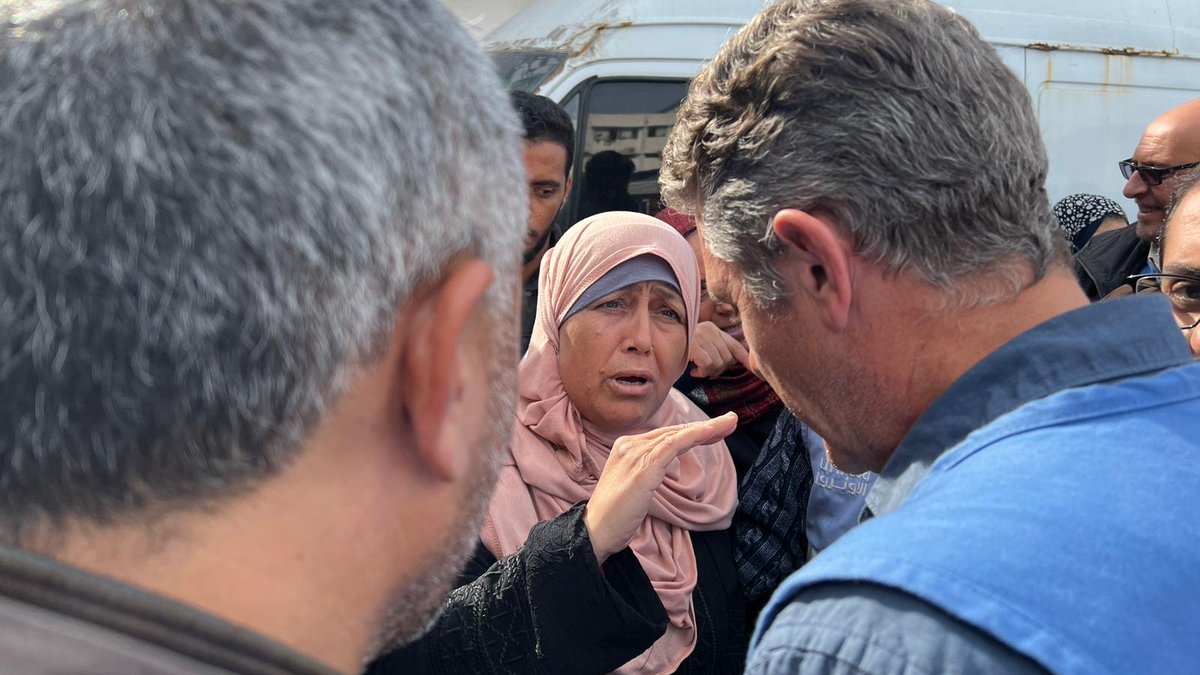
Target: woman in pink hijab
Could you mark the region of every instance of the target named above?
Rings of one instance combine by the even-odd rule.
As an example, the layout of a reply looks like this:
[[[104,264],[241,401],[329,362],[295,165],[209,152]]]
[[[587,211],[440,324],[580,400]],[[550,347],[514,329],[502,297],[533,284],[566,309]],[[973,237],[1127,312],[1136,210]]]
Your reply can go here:
[[[517,422],[481,532],[482,544],[439,620],[424,639],[377,662],[371,672],[506,672],[602,673],[741,672],[744,646],[740,595],[733,566],[729,526],[736,503],[736,474],[723,438],[737,425],[734,414],[711,420],[672,385],[685,369],[699,305],[698,265],[687,241],[665,223],[640,213],[610,212],[589,218],[574,226],[542,260],[537,316],[529,349],[520,365]]]

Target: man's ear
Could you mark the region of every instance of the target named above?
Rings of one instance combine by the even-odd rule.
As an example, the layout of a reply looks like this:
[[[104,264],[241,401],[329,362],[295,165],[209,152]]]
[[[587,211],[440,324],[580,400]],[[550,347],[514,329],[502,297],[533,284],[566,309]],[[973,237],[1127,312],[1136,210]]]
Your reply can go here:
[[[485,386],[486,362],[477,355],[484,344],[480,335],[471,335],[474,323],[483,312],[483,301],[493,279],[493,271],[489,264],[476,257],[451,267],[442,278],[413,294],[397,327],[406,331],[402,355],[402,376],[396,385],[402,388],[395,400],[401,401],[411,443],[418,456],[436,477],[443,480],[457,480],[467,472],[472,464],[471,456],[479,450],[468,440],[475,436],[462,423],[466,416],[455,413],[475,399],[484,400],[485,395],[471,396],[468,386]]]
[[[844,331],[848,322],[853,293],[851,278],[851,250],[830,213],[822,211],[805,211],[794,209],[783,209],[776,213],[772,222],[772,227],[784,251],[779,264],[780,270],[795,286],[796,292],[804,294],[813,302],[819,317],[835,332]]]

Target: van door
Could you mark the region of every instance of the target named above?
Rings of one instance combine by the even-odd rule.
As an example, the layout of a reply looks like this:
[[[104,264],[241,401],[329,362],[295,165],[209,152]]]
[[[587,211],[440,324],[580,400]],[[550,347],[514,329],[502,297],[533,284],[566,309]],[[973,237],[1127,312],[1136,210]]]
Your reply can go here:
[[[661,154],[688,86],[687,79],[631,78],[594,78],[584,82],[562,101],[576,123],[575,179],[570,203],[565,211],[568,225],[599,212],[614,210],[631,210],[652,215],[662,208],[658,184]]]

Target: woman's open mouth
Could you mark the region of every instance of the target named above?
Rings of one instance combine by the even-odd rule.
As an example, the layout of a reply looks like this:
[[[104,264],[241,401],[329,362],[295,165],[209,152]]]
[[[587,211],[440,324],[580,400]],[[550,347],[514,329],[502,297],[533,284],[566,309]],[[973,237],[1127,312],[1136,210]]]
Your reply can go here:
[[[620,373],[609,379],[618,392],[631,395],[643,395],[651,390],[652,380],[648,373],[639,373],[632,372],[628,373]]]

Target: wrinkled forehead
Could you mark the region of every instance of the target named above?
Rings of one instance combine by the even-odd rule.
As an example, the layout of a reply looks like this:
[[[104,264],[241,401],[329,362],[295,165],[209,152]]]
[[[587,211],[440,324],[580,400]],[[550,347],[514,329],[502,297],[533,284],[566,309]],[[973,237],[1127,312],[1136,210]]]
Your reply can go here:
[[[651,216],[629,212],[607,212],[584,220],[572,227],[543,260],[539,285],[539,315],[544,312],[547,327],[558,326],[587,292],[593,299],[634,282],[651,280],[655,277],[641,277],[609,285],[601,294],[591,289],[612,270],[632,259],[648,256],[661,261],[660,266],[670,271],[657,278],[677,285],[690,323],[694,321],[695,309],[699,301],[698,264],[687,241],[669,226]]]
[[[1189,273],[1200,269],[1200,185],[1197,185],[1184,194],[1169,219],[1163,240],[1162,259],[1164,272],[1177,273]]]
[[[683,299],[678,287],[661,281],[653,281],[649,283],[649,290],[652,297],[656,299],[661,299],[676,303],[682,304]]]
[[[653,289],[656,284],[672,290],[677,296],[681,297],[678,275],[668,260],[652,253],[644,253],[619,263],[587,285],[574,301],[562,317],[563,322],[585,308],[603,299],[644,284]]]
[[[683,309],[683,296],[675,285],[662,281],[655,281],[636,282],[610,292],[598,298],[595,302],[601,302],[624,295],[634,293],[638,294],[645,293],[649,295],[652,301],[665,301],[671,304],[677,304]]]

